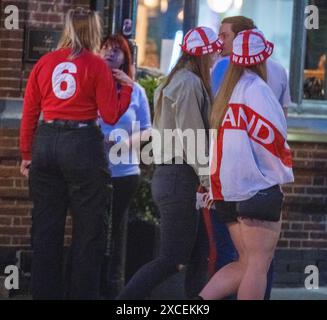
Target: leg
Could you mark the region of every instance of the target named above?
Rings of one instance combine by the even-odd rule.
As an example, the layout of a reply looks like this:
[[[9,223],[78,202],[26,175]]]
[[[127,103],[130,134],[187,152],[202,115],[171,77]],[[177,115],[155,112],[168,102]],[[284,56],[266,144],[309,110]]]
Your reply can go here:
[[[228,227],[229,232],[235,247],[237,250],[239,257],[240,258],[236,261],[228,264],[222,268],[212,277],[208,283],[201,292],[200,295],[203,299],[208,300],[217,300],[222,299],[232,294],[236,293],[241,282],[244,273],[246,269],[247,258],[245,254],[244,245],[242,241],[241,232],[239,223],[230,223]]]
[[[197,295],[207,282],[208,280],[208,239],[205,228],[203,214],[199,211],[199,220],[197,236],[190,260],[187,267],[185,277],[185,288],[186,298],[189,299]]]
[[[33,251],[32,272],[32,293],[34,299],[63,299],[62,263],[65,220],[68,206],[68,199],[66,185],[60,171],[50,170],[47,168],[38,168],[32,164],[30,171],[30,193],[34,206],[32,212],[32,247]]]
[[[143,299],[150,295],[151,291],[158,285],[172,275],[180,271],[184,270],[192,251],[193,244],[195,239],[197,224],[197,216],[194,214],[195,220],[188,214],[188,220],[180,218],[181,212],[188,213],[191,211],[182,211],[183,207],[189,209],[188,204],[183,204],[179,203],[174,205],[172,204],[166,207],[160,207],[161,218],[160,223],[160,248],[158,257],[144,266],[136,272],[118,297],[119,300],[138,300]],[[175,252],[181,252],[180,256]]]
[[[195,198],[197,183],[197,178],[192,168],[177,165],[158,167],[152,180],[152,190],[154,198],[159,210],[161,218],[160,223],[160,248],[159,257],[142,267],[132,278],[126,286],[118,298],[122,300],[139,299],[143,299],[150,294],[154,287],[173,274],[183,270],[190,259],[195,242],[198,224],[198,214],[195,208]]]
[[[267,284],[267,273],[269,269],[280,234],[281,222],[273,222],[245,219],[239,219],[240,222],[241,234],[248,261],[246,270],[238,291],[238,299],[243,300],[254,300],[263,299]]]
[[[112,178],[113,184],[113,201],[111,247],[108,275],[108,298],[111,299],[116,297],[123,288],[125,281],[125,271],[126,249],[128,218],[128,214],[129,206],[137,189],[139,182],[139,176],[136,175],[117,178]]]
[[[69,183],[70,195],[73,219],[73,231],[71,253],[72,251],[72,270],[70,292],[70,298],[75,299],[99,299],[99,293],[101,266],[105,249],[105,243],[107,227],[107,218],[106,214],[107,206],[107,195],[106,191],[108,178],[105,171],[98,169],[91,169],[89,170],[79,170],[77,174],[72,174],[69,178]]]
[[[103,136],[99,128],[95,127],[87,127],[78,129],[66,129],[61,128],[57,143],[58,162],[68,185],[70,201],[70,205],[72,210],[73,230],[71,250],[71,273],[70,298],[75,299],[99,299],[100,284],[101,264],[103,260],[105,249],[105,242],[108,224],[107,219],[108,197],[107,191],[109,178],[103,144]]]

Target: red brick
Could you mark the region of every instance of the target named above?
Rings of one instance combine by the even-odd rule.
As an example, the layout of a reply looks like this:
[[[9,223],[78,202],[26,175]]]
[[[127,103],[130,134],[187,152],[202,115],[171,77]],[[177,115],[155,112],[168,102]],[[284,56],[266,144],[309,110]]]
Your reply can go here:
[[[21,218],[19,217],[14,217],[13,220],[13,225],[18,226],[16,225],[21,225]]]
[[[0,177],[19,177],[21,176],[20,169],[19,167],[14,167],[0,166]]]
[[[0,245],[9,245],[11,242],[11,238],[9,237],[0,236]]]
[[[327,186],[326,188],[318,187],[313,187],[311,188],[307,188],[307,193],[310,194],[318,194],[327,195]]]
[[[19,40],[20,39],[13,40],[5,39],[1,39],[0,42],[1,48],[12,49],[22,49],[24,48],[24,44],[23,39]]]
[[[289,241],[282,239],[283,240],[279,240],[277,247],[281,248],[285,248],[289,247]]]
[[[29,228],[23,227],[0,227],[0,234],[3,235],[27,235],[29,232]]]
[[[22,189],[12,188],[0,188],[0,197],[7,198],[15,198],[15,199],[19,198],[23,198],[24,199],[29,197],[28,189],[24,188],[26,189],[20,188]]]
[[[16,159],[21,157],[20,154],[20,152],[18,148],[0,148],[0,158],[12,159]]]
[[[297,194],[305,194],[305,188],[303,187],[294,187],[293,190],[294,193]]]
[[[4,137],[6,138],[1,137],[0,140],[0,147],[18,147],[18,138],[12,138]]]
[[[11,160],[1,159],[0,157],[0,166],[18,166],[20,165],[20,161],[16,160]]]
[[[292,223],[291,225],[291,229],[294,230],[303,230],[303,223]]]
[[[0,208],[0,216],[28,216],[30,213],[30,208],[22,208],[17,206],[11,205],[12,206],[7,205],[3,205],[1,201]]]
[[[323,232],[310,232],[310,238],[316,240],[327,240],[327,232],[321,233]]]
[[[308,158],[310,155],[310,153],[306,151],[302,151],[298,150],[300,151],[296,151],[295,156],[297,158]]]
[[[283,238],[302,239],[309,239],[309,233],[307,232],[298,232],[290,231],[286,231],[284,232],[283,233]]]
[[[30,226],[32,222],[31,217],[25,218],[27,217],[22,217],[21,220],[21,225],[26,226]]]
[[[324,180],[326,180],[322,177],[314,177],[313,180],[313,185],[322,186],[326,183],[325,182]]]
[[[325,222],[326,220],[326,215],[311,215],[311,219],[310,220],[314,222]]]
[[[0,69],[0,78],[8,78],[19,79],[20,81],[21,74],[21,70],[17,69],[7,69],[9,68],[3,69],[4,68]]]
[[[312,181],[312,177],[310,176],[305,176],[295,175],[295,183],[293,184],[300,185],[311,185]]]
[[[5,59],[22,59],[23,51],[24,50],[0,50],[0,58]]]
[[[0,187],[13,187],[14,185],[14,180],[10,179],[5,179],[7,178],[3,179],[1,177],[0,182]]]
[[[301,246],[301,241],[295,241],[291,240],[290,243],[290,248],[300,248]]]
[[[283,186],[282,189],[284,193],[288,193],[289,194],[293,193],[293,187],[289,186]]]
[[[324,224],[314,223],[305,223],[304,226],[304,230],[312,230],[323,231],[325,230],[325,226]]]
[[[327,152],[321,151],[315,151],[317,152],[313,152],[313,158],[316,159],[327,159]]]
[[[302,244],[303,247],[306,248],[315,248],[313,249],[321,248],[325,248],[326,250],[327,246],[327,241],[303,241]]]
[[[19,133],[19,130],[18,129],[14,129],[0,128],[0,137],[18,137]]]
[[[12,224],[12,220],[11,217],[0,217],[0,225],[5,226],[10,226]]]

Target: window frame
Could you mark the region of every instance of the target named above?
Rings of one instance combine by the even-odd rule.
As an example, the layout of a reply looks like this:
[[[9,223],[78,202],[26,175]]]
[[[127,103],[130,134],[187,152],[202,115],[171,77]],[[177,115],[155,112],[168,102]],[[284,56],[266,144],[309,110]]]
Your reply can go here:
[[[294,0],[293,7],[293,17],[292,36],[290,70],[290,74],[289,78],[291,95],[293,103],[289,109],[290,115],[311,115],[312,117],[327,118],[327,100],[313,100],[303,99],[303,90],[304,70],[306,50],[307,31],[304,25],[305,17],[306,19],[305,8],[309,4],[309,0]]]

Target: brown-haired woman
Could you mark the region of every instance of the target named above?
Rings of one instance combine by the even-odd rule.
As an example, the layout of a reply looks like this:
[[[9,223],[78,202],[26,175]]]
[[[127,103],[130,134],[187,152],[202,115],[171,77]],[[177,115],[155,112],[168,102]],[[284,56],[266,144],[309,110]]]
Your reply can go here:
[[[126,110],[130,102],[133,82],[125,78],[115,77],[123,84],[118,96],[115,82],[104,60],[95,54],[99,52],[101,40],[101,27],[99,15],[93,11],[77,8],[68,11],[62,36],[56,51],[44,55],[35,65],[30,75],[25,93],[23,114],[20,131],[20,147],[23,160],[21,166],[22,175],[29,176],[30,193],[33,202],[31,235],[33,252],[32,271],[32,294],[34,299],[63,299],[62,265],[65,224],[68,206],[72,211],[73,229],[71,251],[72,262],[71,281],[68,285],[71,299],[95,299],[99,298],[100,273],[105,245],[107,197],[106,189],[108,176],[106,159],[103,147],[103,136],[96,122],[98,111],[106,122],[114,124]],[[37,127],[41,111],[44,121]]]
[[[197,131],[203,129],[203,141],[196,141],[202,156],[204,156],[208,142],[205,135],[211,108],[210,69],[216,57],[217,53],[221,51],[221,45],[214,31],[205,27],[199,27],[191,30],[185,35],[182,47],[183,53],[167,79],[157,90],[155,94],[155,110],[154,129],[158,134],[162,143],[156,139],[157,133],[153,135],[153,146],[156,164],[161,164],[156,167],[152,181],[152,194],[160,214],[160,247],[158,257],[141,268],[131,279],[120,295],[118,299],[145,299],[155,287],[170,276],[183,270],[189,264],[198,235],[198,229],[199,213],[196,209],[196,192],[200,182],[204,187],[209,188],[209,172],[201,169],[207,168],[208,163],[201,164],[197,157],[197,148],[188,140],[186,144],[182,143],[184,133],[188,130],[196,137]],[[193,283],[206,281],[206,268],[204,266],[202,278],[200,274],[189,277],[186,272],[186,295],[190,296],[194,295]],[[174,129],[177,136],[165,139],[165,129],[171,134]]]

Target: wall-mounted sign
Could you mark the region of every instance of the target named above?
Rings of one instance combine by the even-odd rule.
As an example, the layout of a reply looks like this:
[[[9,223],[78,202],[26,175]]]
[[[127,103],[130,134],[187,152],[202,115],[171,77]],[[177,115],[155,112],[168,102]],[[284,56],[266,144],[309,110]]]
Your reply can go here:
[[[33,29],[27,28],[25,34],[25,41],[24,60],[27,62],[34,62],[38,60],[41,56],[48,52],[55,50],[57,46],[61,33],[61,31],[52,30],[44,29]]]

